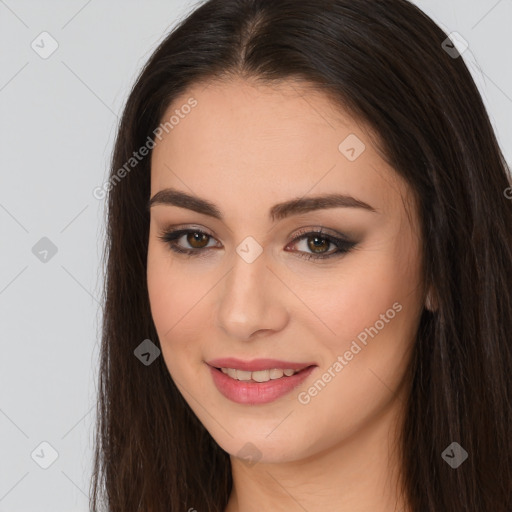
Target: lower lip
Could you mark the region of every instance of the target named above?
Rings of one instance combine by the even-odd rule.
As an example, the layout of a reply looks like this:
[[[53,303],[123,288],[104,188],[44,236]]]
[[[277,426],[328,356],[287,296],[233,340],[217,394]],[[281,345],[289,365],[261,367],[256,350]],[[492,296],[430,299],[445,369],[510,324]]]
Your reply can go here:
[[[214,383],[221,394],[230,400],[237,403],[251,405],[269,403],[285,395],[301,384],[311,373],[317,366],[311,366],[289,377],[284,376],[281,378],[260,383],[251,381],[241,381],[233,379],[216,368],[208,365],[210,369]]]

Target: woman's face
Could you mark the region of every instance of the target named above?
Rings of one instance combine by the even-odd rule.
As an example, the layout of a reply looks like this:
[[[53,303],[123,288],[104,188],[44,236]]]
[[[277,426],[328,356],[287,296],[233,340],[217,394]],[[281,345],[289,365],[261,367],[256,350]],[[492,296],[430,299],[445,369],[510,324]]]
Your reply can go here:
[[[188,404],[219,445],[232,455],[261,462],[295,461],[334,447],[399,409],[401,393],[406,389],[404,376],[422,309],[422,290],[419,225],[413,202],[409,218],[404,205],[411,197],[407,186],[377,153],[363,127],[341,112],[323,95],[287,82],[272,88],[236,81],[192,88],[173,103],[162,122],[173,118],[157,139],[151,161],[151,210],[147,278],[151,310],[168,370]],[[160,239],[167,231],[190,230],[167,240]],[[275,370],[297,369],[310,366],[292,377]],[[281,362],[262,361],[259,367],[252,364],[257,359],[273,359]],[[213,366],[232,368],[227,375]],[[233,357],[243,362],[215,360]],[[161,194],[171,188],[176,194]],[[172,250],[192,251],[190,255]]]

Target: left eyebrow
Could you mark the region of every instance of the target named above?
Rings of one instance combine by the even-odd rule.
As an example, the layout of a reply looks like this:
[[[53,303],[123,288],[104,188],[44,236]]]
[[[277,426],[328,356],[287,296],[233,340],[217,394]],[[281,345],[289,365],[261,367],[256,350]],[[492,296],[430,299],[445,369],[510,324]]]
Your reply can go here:
[[[290,216],[305,213],[316,210],[341,207],[350,208],[361,208],[377,214],[378,210],[366,203],[349,195],[341,194],[328,194],[324,195],[298,198],[276,204],[270,209],[269,213],[272,223]],[[198,213],[216,218],[223,221],[223,215],[218,207],[209,201],[172,188],[167,188],[159,191],[151,198],[147,204],[148,211],[153,206],[157,204],[175,206],[192,210]]]

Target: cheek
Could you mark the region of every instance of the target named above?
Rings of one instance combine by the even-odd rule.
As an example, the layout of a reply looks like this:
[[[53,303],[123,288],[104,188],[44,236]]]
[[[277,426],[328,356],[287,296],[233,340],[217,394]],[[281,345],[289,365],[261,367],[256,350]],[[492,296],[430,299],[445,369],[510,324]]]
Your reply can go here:
[[[364,423],[379,415],[388,406],[393,395],[400,387],[408,363],[416,329],[417,315],[416,297],[411,292],[412,280],[404,280],[403,268],[389,260],[381,259],[380,264],[372,268],[366,265],[358,270],[353,268],[338,282],[343,283],[337,290],[327,295],[309,296],[316,301],[312,307],[335,334],[318,337],[318,353],[322,353],[322,368],[310,388],[305,388],[300,398],[296,419],[314,416],[319,430],[323,431],[323,437],[315,440],[315,434],[311,433],[312,445],[309,449],[313,451],[324,448],[337,437],[349,437],[358,431]]]
[[[401,322],[398,318],[406,316],[411,309],[408,305],[415,305],[417,297],[414,291],[419,289],[416,283],[418,277],[412,273],[404,273],[404,268],[394,258],[383,255],[378,262],[360,259],[344,269],[343,275],[332,280],[330,286],[326,286],[310,297],[309,305],[325,323],[330,329],[333,340],[343,343],[342,340],[352,340],[376,323],[386,331],[395,330]],[[392,307],[397,303],[403,308],[401,312],[397,312],[398,306]]]
[[[205,284],[195,273],[190,271],[185,265],[181,265],[175,256],[165,246],[154,241],[150,241],[148,250],[147,267],[147,281],[148,293],[153,319],[160,334],[165,334],[164,338],[170,335],[183,324],[187,322],[189,316],[194,315],[195,311],[194,305],[199,302],[201,298],[205,293]]]
[[[342,276],[338,276],[335,282],[339,284],[329,290],[324,286],[323,292],[310,296],[310,306],[330,329],[331,333],[320,340],[327,355],[323,362],[323,370],[334,372],[336,384],[329,384],[331,391],[324,394],[324,399],[342,400],[345,404],[370,403],[388,393],[387,386],[392,389],[399,385],[408,362],[409,351],[413,346],[421,309],[418,281],[419,277],[419,267],[397,257],[396,250],[382,251],[378,260],[373,251],[354,259],[352,265],[346,265]],[[343,366],[333,368],[337,361]],[[344,358],[340,363],[338,356]]]
[[[191,356],[198,346],[192,341],[198,338],[198,326],[203,325],[199,318],[204,308],[201,300],[205,294],[205,289],[198,280],[185,274],[171,264],[171,258],[150,248],[148,254],[147,283],[151,312],[152,316],[161,345],[164,359],[171,373],[178,372],[184,360],[193,360]]]

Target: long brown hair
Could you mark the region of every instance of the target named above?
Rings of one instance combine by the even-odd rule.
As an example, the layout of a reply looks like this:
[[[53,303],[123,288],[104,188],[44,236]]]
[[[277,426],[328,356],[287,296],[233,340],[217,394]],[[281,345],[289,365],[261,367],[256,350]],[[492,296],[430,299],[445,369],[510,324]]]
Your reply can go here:
[[[91,487],[91,510],[115,512],[224,511],[232,486],[230,460],[197,419],[177,389],[161,356],[146,367],[133,353],[145,338],[160,346],[150,311],[146,279],[146,263],[149,230],[150,156],[127,168],[134,152],[152,140],[168,104],[194,84],[233,77],[251,78],[264,83],[291,79],[313,85],[374,130],[383,156],[411,187],[420,204],[425,282],[433,287],[437,311],[423,310],[409,369],[412,380],[404,427],[400,434],[405,492],[414,512],[510,512],[512,508],[512,342],[512,201],[506,197],[512,180],[475,83],[455,46],[446,44],[447,36],[431,19],[406,0],[210,0],[201,4],[166,37],[143,68],[127,100],[115,143],[108,192],[103,323],[94,465]],[[469,453],[466,461],[454,470],[441,455],[452,442],[457,442]]]

